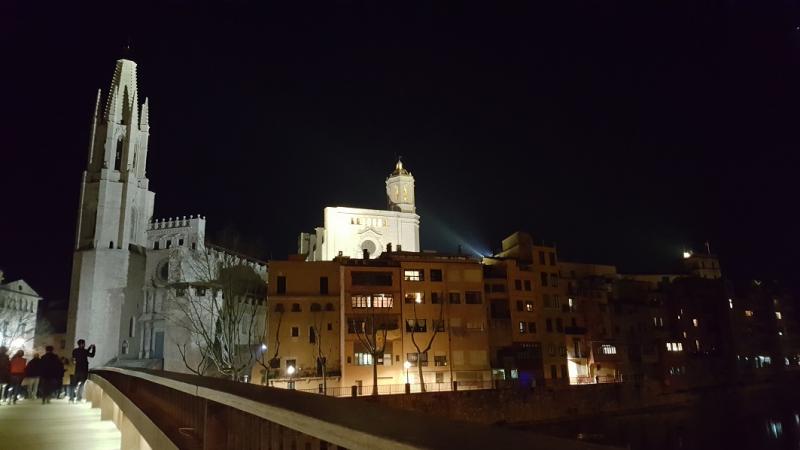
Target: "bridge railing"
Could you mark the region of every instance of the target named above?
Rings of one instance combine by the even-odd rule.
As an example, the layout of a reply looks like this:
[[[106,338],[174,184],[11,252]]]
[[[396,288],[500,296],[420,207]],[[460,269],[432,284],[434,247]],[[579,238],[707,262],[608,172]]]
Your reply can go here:
[[[608,447],[501,428],[456,422],[429,415],[393,409],[369,402],[353,401],[283,389],[273,388],[212,378],[158,371],[104,368],[93,371],[90,376],[95,394],[104,387],[124,397],[120,410],[126,414],[131,410],[156,426],[161,434],[150,432],[141,434],[147,439],[146,433],[157,439],[168,438],[175,447],[182,449],[235,449],[239,450],[262,449],[303,450],[366,449],[442,449],[449,448],[470,449],[503,448],[527,449],[608,450]],[[151,448],[168,448],[148,442]],[[148,447],[143,444],[132,448],[143,449]]]

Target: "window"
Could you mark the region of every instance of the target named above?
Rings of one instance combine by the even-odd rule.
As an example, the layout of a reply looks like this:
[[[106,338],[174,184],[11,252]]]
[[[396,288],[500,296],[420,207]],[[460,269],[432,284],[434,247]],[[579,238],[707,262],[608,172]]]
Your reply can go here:
[[[165,248],[169,249],[170,248],[171,248],[172,241],[168,239],[167,241],[166,239],[166,244]]]
[[[445,330],[445,321],[442,319],[434,319],[432,322],[433,328],[434,326],[435,331],[440,332],[444,332]]]
[[[440,269],[431,269],[430,272],[430,281],[438,282],[442,281],[443,277],[442,276],[442,270]]]
[[[694,327],[698,327],[699,325],[698,319],[694,318],[692,319],[692,323]]]
[[[537,329],[536,322],[528,322],[528,332],[533,334],[537,332]]]
[[[293,303],[291,307],[291,312],[301,312],[301,308],[299,303]]]
[[[286,294],[286,277],[284,276],[278,276],[277,279],[277,294],[279,295]]]
[[[424,270],[420,269],[414,269],[412,270],[404,270],[404,281],[424,281]]]
[[[326,303],[325,307],[325,311],[334,311],[334,307],[332,303]]]
[[[559,283],[558,275],[556,274],[550,274],[550,285],[553,287],[558,287],[558,281]]]
[[[392,286],[392,272],[367,272],[355,271],[351,273],[352,285],[371,286]]]
[[[350,299],[350,305],[354,308],[391,308],[394,304],[394,299],[391,294],[381,294],[365,295],[353,295]],[[333,303],[328,303],[332,308],[328,310],[326,305],[326,310],[331,311],[333,311]]]
[[[729,305],[729,309],[733,309],[733,299],[731,298],[728,299]]]
[[[515,290],[522,290],[522,280],[517,279],[516,281],[515,279]]]
[[[549,317],[547,320],[546,318],[546,331],[548,332],[552,332],[553,330],[552,321]]]
[[[179,297],[184,297],[186,292],[185,288],[176,288],[176,296]]]
[[[332,328],[332,323],[328,322],[330,323],[327,323],[327,329],[328,331],[332,331],[333,327]]]
[[[601,353],[605,355],[613,355],[617,354],[617,351],[615,346],[614,345],[606,344],[601,344],[600,349]]]
[[[197,296],[202,297],[206,295],[206,288],[202,287],[197,287],[195,288],[196,294]]]
[[[666,345],[667,351],[674,352],[679,352],[683,351],[682,344],[681,342],[667,342]]]
[[[527,291],[531,291],[531,281],[529,280],[524,280],[524,290]]]
[[[754,312],[751,310],[745,310],[745,316],[748,317],[752,317],[754,316]]]
[[[547,287],[548,285],[548,274],[543,272],[540,274],[541,283],[543,287]]]
[[[320,304],[318,303],[311,303],[310,307],[310,311],[313,312],[320,312],[321,310],[322,309]]]
[[[446,355],[435,355],[434,358],[435,366],[447,366],[447,359]],[[438,372],[437,375],[442,373]],[[437,382],[441,382],[439,381],[437,380]]]
[[[542,251],[539,251],[539,263],[542,265],[546,264],[545,255],[546,254]]]
[[[135,323],[135,318],[133,317],[132,316],[129,320],[129,337],[134,337]]]
[[[155,250],[159,250],[160,248],[160,243],[159,241],[155,241],[153,245],[153,249]]]
[[[556,257],[555,253],[549,253],[549,262],[551,266],[556,266]]]
[[[329,291],[328,286],[328,277],[320,277],[319,284],[319,289],[320,295],[328,295]]]
[[[356,352],[354,355],[354,365],[373,365],[373,360],[371,353],[360,352]]]
[[[299,327],[295,326],[291,327],[291,337],[299,337]]]
[[[184,239],[182,238],[180,238],[178,244],[179,246],[183,246],[184,244]]]
[[[405,294],[404,299],[405,304],[411,304],[415,303],[420,304],[424,303],[424,292],[410,292]]]
[[[449,303],[454,304],[460,304],[461,300],[460,293],[456,292],[450,292],[449,295]]]
[[[776,310],[775,315],[776,319],[778,320],[782,320],[782,316],[781,312],[777,311]]]
[[[492,284],[491,287],[491,291],[494,292],[500,292],[498,293],[506,292],[506,288],[505,284]]]
[[[526,324],[524,321],[520,321],[519,324],[519,333],[521,334],[525,334],[527,330]]]
[[[310,326],[309,329],[309,343],[311,344],[315,344],[316,342],[316,334],[315,330],[313,326]]]
[[[435,382],[438,383],[443,383],[444,381],[444,373],[442,372],[436,372],[435,375]],[[445,364],[446,366],[446,363]]]
[[[438,292],[431,292],[431,303],[434,304],[439,304],[441,301],[441,294]]]
[[[406,361],[408,361],[409,362],[411,367],[416,367],[418,358],[417,357],[417,353],[409,353],[408,352]]]
[[[282,313],[286,310],[284,310],[284,305],[280,303],[276,303],[274,310],[276,312]]]
[[[192,250],[196,250],[196,246],[197,246],[196,242],[193,242],[191,246]]]
[[[561,318],[557,318],[556,321],[556,331],[559,332],[563,332],[563,323]]]
[[[516,302],[516,307],[517,311],[523,311],[524,306],[523,305],[523,301],[519,300],[517,301]]]
[[[533,301],[525,301],[525,311],[528,312],[533,312],[534,308],[534,306]]]
[[[406,332],[427,332],[426,319],[407,319],[406,322]]]
[[[468,291],[466,292],[465,293],[465,303],[468,304],[480,304],[482,303],[481,298],[481,293],[477,291]]]

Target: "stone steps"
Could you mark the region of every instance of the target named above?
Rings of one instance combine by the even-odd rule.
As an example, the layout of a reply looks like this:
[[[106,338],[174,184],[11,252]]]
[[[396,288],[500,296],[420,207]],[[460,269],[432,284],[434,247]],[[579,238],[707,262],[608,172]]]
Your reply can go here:
[[[41,401],[29,400],[21,400],[15,405],[0,405],[0,443],[12,444],[9,448],[20,450],[112,450],[119,449],[121,440],[120,432],[111,421],[100,421],[100,409],[92,409],[89,403],[70,404],[65,400],[52,400],[50,404],[42,405]]]

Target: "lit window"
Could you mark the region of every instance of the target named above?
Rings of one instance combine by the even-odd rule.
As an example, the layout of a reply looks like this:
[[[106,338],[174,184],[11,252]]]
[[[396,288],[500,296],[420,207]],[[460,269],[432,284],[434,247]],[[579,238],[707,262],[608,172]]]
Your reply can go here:
[[[696,339],[695,342],[697,352],[698,351],[700,350],[700,341]]]
[[[602,354],[611,355],[617,354],[617,351],[615,346],[614,345],[606,344],[602,344],[601,347],[601,352]]]
[[[521,334],[525,334],[526,330],[526,323],[522,321],[520,321],[519,324],[519,333]]]
[[[525,304],[525,311],[530,312],[532,312],[534,308],[533,302],[531,301],[526,301]]]
[[[372,363],[373,359],[371,354],[367,353],[357,352],[354,356],[354,364],[357,365],[372,365]]]
[[[694,318],[693,320],[692,318],[692,322],[694,327],[698,327],[699,323],[698,324],[698,319]]]
[[[729,309],[733,309],[733,299],[731,298],[728,299],[729,303]]]
[[[667,350],[671,352],[679,352],[683,351],[682,344],[681,342],[667,342],[666,345]]]
[[[406,293],[404,297],[405,299],[405,303],[408,304],[417,303],[419,304],[424,303],[424,293],[422,292],[409,292],[411,293]]]
[[[407,281],[424,281],[424,270],[405,270],[404,273],[404,280]]]
[[[776,319],[781,320],[782,318],[782,316],[781,312],[776,311],[775,313]]]
[[[751,310],[745,310],[745,316],[748,317],[752,317],[754,316],[754,312]]]

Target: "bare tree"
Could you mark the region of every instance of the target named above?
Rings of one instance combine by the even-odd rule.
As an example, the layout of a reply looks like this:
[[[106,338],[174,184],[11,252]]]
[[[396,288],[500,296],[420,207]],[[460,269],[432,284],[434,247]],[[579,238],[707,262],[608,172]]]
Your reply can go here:
[[[268,386],[270,373],[272,369],[279,369],[280,366],[278,357],[280,349],[280,332],[284,310],[282,304],[278,304],[273,312],[277,315],[277,323],[275,329],[275,345],[272,353],[272,357],[267,357],[269,349],[264,349],[255,353],[255,360],[263,369],[265,376],[264,384]],[[266,306],[270,306],[268,302]]]
[[[168,313],[172,322],[185,330],[187,337],[183,342],[175,343],[187,369],[194,373],[205,375],[213,370],[226,377],[236,380],[252,366],[254,357],[253,347],[259,346],[263,333],[263,318],[260,300],[264,298],[265,282],[249,261],[237,255],[211,247],[199,249],[178,248],[173,254],[174,274],[175,281],[169,287],[172,308]]]
[[[417,304],[420,303],[420,297],[412,303],[412,307],[414,319],[414,324],[410,327],[412,343],[417,351],[417,364],[421,389],[422,392],[426,392],[425,383],[423,375],[422,360],[422,355],[427,353],[430,349],[439,331],[443,329],[444,324],[443,315],[444,299],[440,299],[439,316],[438,320],[434,320],[431,325],[433,330],[426,344],[421,346],[417,339],[417,329],[420,322],[417,312]]]
[[[36,312],[33,312],[12,307],[0,307],[0,346],[5,346],[12,352],[24,349],[31,346],[36,333]]]
[[[367,316],[357,316],[349,318],[349,325],[354,331],[360,343],[371,356],[373,371],[373,378],[372,395],[378,395],[378,383],[377,368],[378,360],[384,357],[387,340],[387,336],[389,331],[397,328],[397,320],[396,316],[388,314],[376,314],[374,304],[371,309],[371,313]]]
[[[312,319],[312,329],[314,333],[314,339],[312,344],[315,348],[318,376],[322,375],[323,381],[323,394],[327,394],[327,362],[328,356],[333,351],[329,343],[327,348],[323,342],[323,327],[326,322],[326,309],[316,302],[311,305]]]

